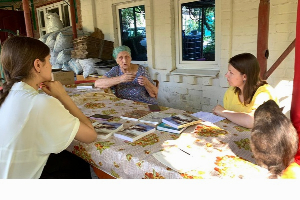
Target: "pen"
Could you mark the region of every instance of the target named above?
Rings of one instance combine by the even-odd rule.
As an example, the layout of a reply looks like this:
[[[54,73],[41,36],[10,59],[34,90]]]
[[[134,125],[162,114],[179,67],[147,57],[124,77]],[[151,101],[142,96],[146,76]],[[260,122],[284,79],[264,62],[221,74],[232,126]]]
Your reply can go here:
[[[179,148],[179,150],[180,150],[185,153],[189,155],[191,154]]]

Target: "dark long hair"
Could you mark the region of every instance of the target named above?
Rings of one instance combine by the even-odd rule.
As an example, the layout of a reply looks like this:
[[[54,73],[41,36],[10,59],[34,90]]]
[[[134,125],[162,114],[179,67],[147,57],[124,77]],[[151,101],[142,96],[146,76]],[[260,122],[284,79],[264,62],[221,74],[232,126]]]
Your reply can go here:
[[[263,80],[261,80],[260,75],[260,67],[258,61],[256,57],[250,53],[244,53],[233,56],[229,61],[229,65],[230,64],[243,75],[244,74],[246,74],[247,78],[244,87],[243,95],[244,99],[244,105],[246,105],[250,103],[257,89],[261,86],[265,84],[267,84],[267,82]],[[234,92],[238,94],[242,94],[240,88],[236,87],[235,88]]]
[[[30,75],[31,70],[34,66],[35,59],[38,59],[44,62],[46,57],[50,54],[50,50],[47,45],[40,41],[39,40],[28,37],[15,36],[7,39],[4,43],[2,47],[1,58],[1,64],[2,64],[6,80],[7,81],[3,84],[3,88],[0,92],[0,106],[1,106],[8,94],[13,84],[22,80],[30,78],[31,74]]]

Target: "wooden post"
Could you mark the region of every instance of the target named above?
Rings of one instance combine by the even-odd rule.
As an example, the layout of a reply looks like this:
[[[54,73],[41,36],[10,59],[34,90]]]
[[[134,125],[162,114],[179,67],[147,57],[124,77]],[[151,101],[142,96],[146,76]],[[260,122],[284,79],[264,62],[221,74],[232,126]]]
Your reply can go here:
[[[268,0],[260,0],[258,18],[258,25],[257,44],[257,57],[260,67],[260,75],[262,79],[265,79],[265,75],[267,67],[268,49],[268,45],[269,25],[269,17],[270,5],[270,1]]]
[[[300,136],[300,0],[298,0],[297,14],[296,31],[295,55],[294,76],[293,87],[293,91],[292,98],[290,116],[291,114],[291,120],[294,126],[298,133],[298,136]],[[300,165],[300,148],[298,148],[298,151],[295,157],[295,162],[299,163]]]
[[[73,39],[77,38],[77,33],[76,22],[75,13],[74,0],[71,0],[69,1],[70,5],[71,17],[71,21],[73,33]]]
[[[294,40],[281,55],[276,61],[265,74],[265,78],[267,79],[279,65],[289,54],[294,48],[295,47],[296,39],[294,39]]]
[[[30,15],[29,2],[28,0],[22,0],[24,14],[25,22],[27,37],[31,37],[33,38],[32,26],[31,19]]]

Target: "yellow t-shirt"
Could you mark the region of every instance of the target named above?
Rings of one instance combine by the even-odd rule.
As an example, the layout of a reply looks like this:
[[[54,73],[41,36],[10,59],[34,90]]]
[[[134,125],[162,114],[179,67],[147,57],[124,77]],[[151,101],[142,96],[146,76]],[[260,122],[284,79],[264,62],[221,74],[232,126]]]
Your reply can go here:
[[[266,101],[270,99],[274,100],[278,105],[279,103],[277,97],[273,88],[273,87],[268,84],[266,84],[258,88],[253,97],[251,103],[246,106],[240,102],[238,95],[234,93],[234,87],[229,87],[227,91],[225,92],[223,101],[224,105],[224,109],[237,112],[242,112],[249,113],[254,110],[255,110],[262,104]]]
[[[281,176],[281,179],[299,179],[300,177],[300,166],[296,163],[294,162],[290,164],[283,172]]]

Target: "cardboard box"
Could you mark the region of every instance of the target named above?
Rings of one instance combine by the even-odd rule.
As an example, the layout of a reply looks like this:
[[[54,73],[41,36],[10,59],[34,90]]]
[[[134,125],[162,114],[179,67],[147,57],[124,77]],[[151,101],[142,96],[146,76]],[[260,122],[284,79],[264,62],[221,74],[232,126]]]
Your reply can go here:
[[[75,83],[74,76],[74,72],[72,71],[52,71],[52,81],[59,81],[64,85],[70,85]]]
[[[95,76],[97,75],[93,76],[91,75],[85,78],[84,79],[83,75],[76,75],[76,79],[77,81],[90,80],[97,80],[102,76]]]

